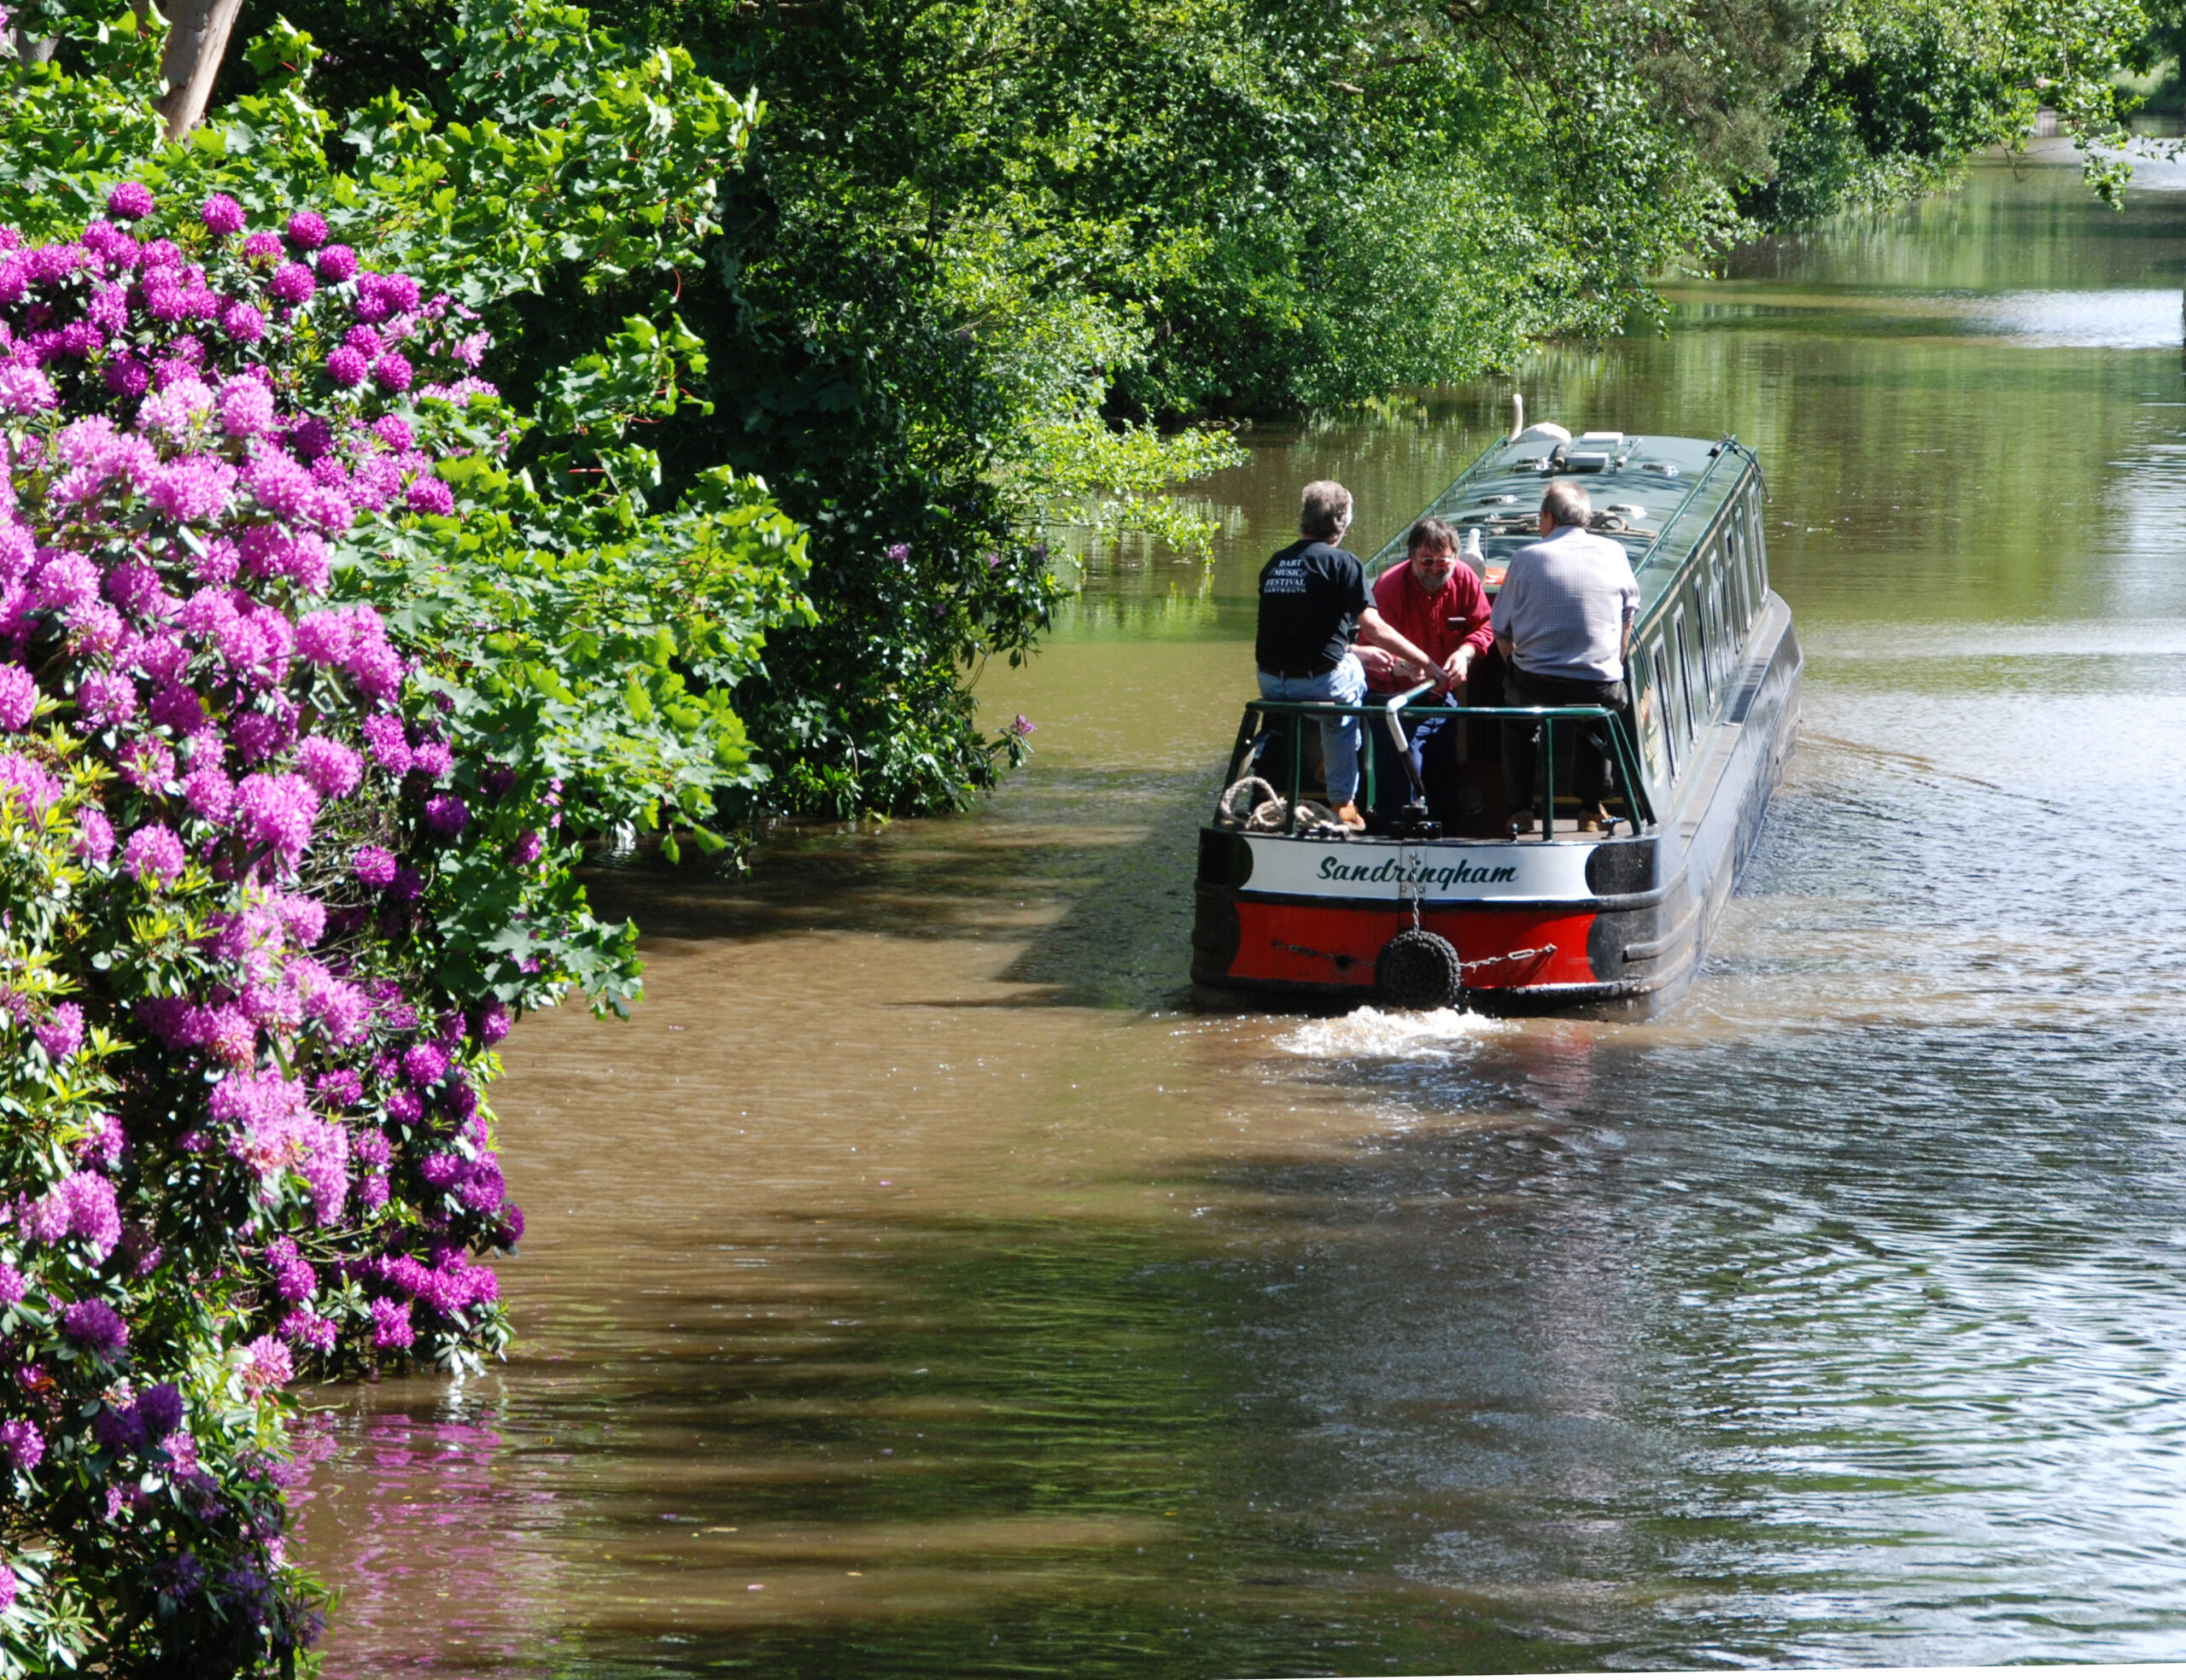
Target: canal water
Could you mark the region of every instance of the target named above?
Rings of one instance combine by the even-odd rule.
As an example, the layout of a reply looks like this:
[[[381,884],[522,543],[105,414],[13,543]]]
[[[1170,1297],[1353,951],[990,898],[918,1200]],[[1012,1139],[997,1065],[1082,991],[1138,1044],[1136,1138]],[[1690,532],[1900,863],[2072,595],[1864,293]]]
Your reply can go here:
[[[1668,335],[1542,354],[1519,372],[1531,417],[1640,433],[1737,433],[1766,463],[1771,564],[1809,651],[1803,742],[1707,969],[1675,1012],[1649,1024],[1195,1015],[1184,995],[1192,839],[1249,679],[1253,575],[1315,475],[1352,485],[1370,548],[1458,473],[1506,414],[1507,381],[1321,428],[1255,433],[1252,462],[1204,487],[1224,534],[1210,569],[1131,551],[1103,560],[1032,669],[981,679],[995,716],[1035,722],[1033,766],[965,818],[779,836],[747,884],[664,872],[605,877],[599,895],[648,929],[649,997],[628,1024],[560,1012],[518,1030],[497,1108],[529,1237],[503,1272],[522,1340],[488,1377],[322,1391],[304,1551],[339,1589],[330,1675],[1205,1676],[2186,1657],[2186,416],[2179,334],[2186,193],[2141,191],[2116,215],[2041,159],[1984,165],[1952,196],[1741,253],[1725,281],[1675,288]]]

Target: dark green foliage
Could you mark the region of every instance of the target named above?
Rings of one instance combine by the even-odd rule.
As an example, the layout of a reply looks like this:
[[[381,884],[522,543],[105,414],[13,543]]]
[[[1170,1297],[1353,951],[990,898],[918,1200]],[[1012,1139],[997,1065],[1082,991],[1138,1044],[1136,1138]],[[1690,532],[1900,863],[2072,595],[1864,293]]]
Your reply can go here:
[[[1774,225],[1807,222],[1847,207],[1886,205],[1943,185],[1973,150],[2024,137],[2042,105],[2057,110],[2065,129],[2084,142],[2119,142],[2131,102],[2111,80],[2147,32],[2147,19],[2131,0],[2083,0],[2083,3],[2002,0],[1945,4],[1935,0],[1838,0],[1824,15],[1801,79],[1782,96],[1783,131],[1776,147],[1777,172],[1748,195],[1745,207],[1758,219]],[[2124,172],[2089,153],[2090,179],[2107,197],[2121,186]]]
[[[812,625],[777,633],[737,703],[773,779],[751,801],[839,814],[948,806],[989,784],[1015,742],[979,724],[964,678],[987,657],[1023,658],[1055,597],[1042,541],[1085,538],[1089,501],[1160,526],[1154,490],[1215,458],[1189,444],[1144,453],[1103,497],[1086,493],[1095,417],[1178,421],[1322,410],[1504,366],[1544,336],[1609,335],[1654,312],[1653,277],[1710,262],[1745,231],[1928,189],[1974,147],[2023,132],[2043,97],[2090,133],[2115,120],[2099,85],[2141,26],[2130,3],[1933,0],[603,0],[593,24],[690,52],[698,69],[766,106],[741,171],[724,178],[709,260],[603,282],[597,265],[572,265],[515,303],[494,376],[523,405],[540,397],[539,379],[630,316],[674,311],[705,346],[689,404],[646,437],[663,462],[663,498],[718,464],[757,474],[810,534]],[[335,0],[287,8],[328,53],[319,83],[339,110],[399,82],[406,96],[461,117],[439,70],[449,7],[406,0],[367,12]],[[271,18],[274,0],[248,0],[245,28]]]

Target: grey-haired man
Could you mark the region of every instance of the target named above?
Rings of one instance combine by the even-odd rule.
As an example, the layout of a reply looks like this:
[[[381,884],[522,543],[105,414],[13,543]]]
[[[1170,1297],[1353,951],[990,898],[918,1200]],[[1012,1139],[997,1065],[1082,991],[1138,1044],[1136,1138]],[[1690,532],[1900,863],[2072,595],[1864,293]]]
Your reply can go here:
[[[1359,660],[1350,650],[1354,625],[1360,639],[1429,670],[1440,669],[1432,657],[1388,625],[1371,601],[1359,557],[1339,546],[1352,521],[1351,493],[1332,480],[1307,484],[1301,497],[1300,540],[1273,554],[1260,573],[1255,654],[1262,698],[1329,702],[1358,707],[1365,697],[1365,679]],[[1355,716],[1319,718],[1328,801],[1344,825],[1355,830],[1365,825],[1356,803],[1359,776],[1360,724]]]
[[[1628,703],[1624,662],[1639,604],[1639,589],[1622,545],[1590,531],[1591,502],[1582,487],[1558,480],[1544,494],[1540,525],[1542,540],[1513,553],[1492,613],[1496,640],[1506,664],[1505,698],[1513,706],[1604,705],[1622,711]],[[1539,728],[1523,720],[1509,720],[1502,731],[1503,779],[1517,832],[1530,832]],[[1609,760],[1581,732],[1575,731],[1573,789],[1581,805],[1578,825],[1582,831],[1600,831],[1608,825],[1601,799],[1608,782]]]

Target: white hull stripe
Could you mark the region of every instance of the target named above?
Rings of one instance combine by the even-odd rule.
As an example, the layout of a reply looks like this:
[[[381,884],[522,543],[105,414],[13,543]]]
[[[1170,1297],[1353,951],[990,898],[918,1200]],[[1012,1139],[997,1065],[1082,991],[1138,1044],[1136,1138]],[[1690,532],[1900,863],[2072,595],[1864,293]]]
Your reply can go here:
[[[1588,844],[1527,843],[1472,844],[1447,843],[1402,845],[1394,843],[1328,842],[1267,836],[1245,836],[1253,860],[1251,873],[1240,890],[1248,894],[1401,901],[1415,891],[1428,903],[1486,900],[1587,900],[1597,895],[1587,883],[1587,864],[1595,848]]]

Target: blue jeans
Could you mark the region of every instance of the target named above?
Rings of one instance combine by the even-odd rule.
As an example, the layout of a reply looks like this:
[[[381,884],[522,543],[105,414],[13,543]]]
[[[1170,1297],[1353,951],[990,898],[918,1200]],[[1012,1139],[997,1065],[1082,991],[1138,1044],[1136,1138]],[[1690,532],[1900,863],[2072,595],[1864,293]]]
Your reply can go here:
[[[1262,698],[1272,700],[1328,702],[1347,705],[1359,705],[1365,694],[1365,674],[1356,656],[1347,653],[1330,672],[1310,679],[1278,677],[1263,670],[1257,674]],[[1330,805],[1341,806],[1355,802],[1359,780],[1360,725],[1355,717],[1317,719],[1321,733],[1326,789]]]

